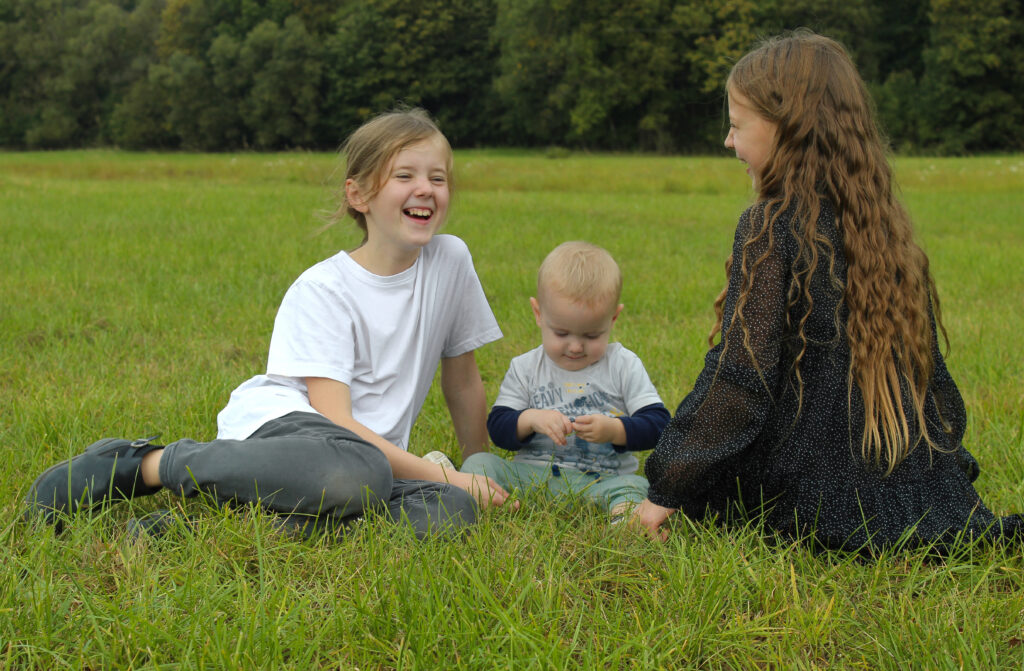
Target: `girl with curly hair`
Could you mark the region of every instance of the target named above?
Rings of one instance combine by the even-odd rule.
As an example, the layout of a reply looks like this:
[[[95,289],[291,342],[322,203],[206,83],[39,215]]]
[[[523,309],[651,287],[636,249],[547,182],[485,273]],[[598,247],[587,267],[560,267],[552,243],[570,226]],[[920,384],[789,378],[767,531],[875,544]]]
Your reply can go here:
[[[940,352],[937,331],[942,330],[938,298],[925,253],[914,240],[910,218],[894,194],[891,172],[868,92],[847,52],[835,41],[805,30],[767,40],[737,62],[726,83],[731,128],[724,143],[747,166],[757,201],[740,217],[727,270],[728,284],[716,304],[718,343],[711,348],[693,390],[682,402],[646,464],[650,496],[635,510],[634,521],[656,538],[668,537],[662,524],[676,509],[699,519],[709,512],[727,518],[738,510],[763,513],[766,525],[789,537],[812,538],[823,547],[866,551],[898,545],[946,547],[964,537],[1019,538],[1024,528],[1020,515],[999,519],[984,506],[972,484],[979,466],[961,443],[966,421],[964,404]]]

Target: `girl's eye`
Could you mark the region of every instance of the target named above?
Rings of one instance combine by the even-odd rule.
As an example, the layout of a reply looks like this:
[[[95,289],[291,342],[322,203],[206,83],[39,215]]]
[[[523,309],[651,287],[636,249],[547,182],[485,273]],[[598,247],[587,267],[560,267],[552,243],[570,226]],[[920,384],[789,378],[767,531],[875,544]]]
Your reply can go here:
[[[396,179],[400,179],[402,180],[411,178],[411,175],[407,173],[396,173],[395,176]]]
[[[431,178],[431,181],[437,184],[442,184],[446,183],[447,179],[445,177],[441,176],[436,176]]]
[[[558,331],[554,331],[554,334],[558,337],[562,338],[567,336],[569,332]]]
[[[595,340],[599,338],[601,334],[586,334],[586,338],[590,340]]]

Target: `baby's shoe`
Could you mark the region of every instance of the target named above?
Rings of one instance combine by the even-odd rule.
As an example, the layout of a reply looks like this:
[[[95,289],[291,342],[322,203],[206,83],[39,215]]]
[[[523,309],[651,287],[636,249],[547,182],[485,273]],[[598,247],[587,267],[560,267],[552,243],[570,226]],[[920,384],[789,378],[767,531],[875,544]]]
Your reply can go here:
[[[633,512],[637,504],[632,502],[622,502],[613,507],[609,512],[609,524],[613,526],[629,522],[633,514]]]
[[[447,456],[447,455],[440,451],[433,451],[421,457],[426,461],[437,464],[448,470],[456,470],[454,465]]]

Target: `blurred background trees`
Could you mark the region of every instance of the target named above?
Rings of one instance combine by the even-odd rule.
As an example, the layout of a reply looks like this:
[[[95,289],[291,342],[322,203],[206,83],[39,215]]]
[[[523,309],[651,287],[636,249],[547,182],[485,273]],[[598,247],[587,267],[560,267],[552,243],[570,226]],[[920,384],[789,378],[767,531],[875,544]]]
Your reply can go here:
[[[732,63],[759,38],[803,25],[834,37],[848,46],[875,96],[881,120],[896,149],[907,152],[956,154],[1024,150],[1024,0],[477,0],[0,0],[0,146],[17,149],[98,146],[201,150],[335,149],[346,135],[369,116],[404,103],[430,109],[455,146],[556,146],[600,150],[699,152],[719,147],[723,132],[723,81]]]

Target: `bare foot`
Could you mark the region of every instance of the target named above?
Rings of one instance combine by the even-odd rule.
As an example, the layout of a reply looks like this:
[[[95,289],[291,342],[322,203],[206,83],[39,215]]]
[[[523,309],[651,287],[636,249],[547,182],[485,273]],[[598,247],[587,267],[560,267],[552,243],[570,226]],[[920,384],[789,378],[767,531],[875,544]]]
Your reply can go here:
[[[628,520],[631,516],[636,504],[632,502],[622,502],[613,507],[609,512],[610,520],[610,525],[615,525],[620,524]]]

